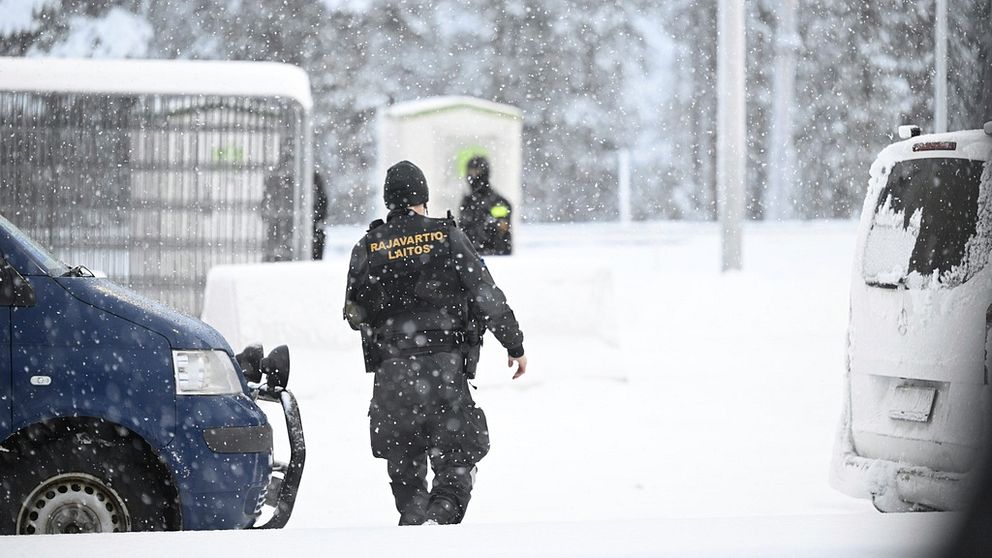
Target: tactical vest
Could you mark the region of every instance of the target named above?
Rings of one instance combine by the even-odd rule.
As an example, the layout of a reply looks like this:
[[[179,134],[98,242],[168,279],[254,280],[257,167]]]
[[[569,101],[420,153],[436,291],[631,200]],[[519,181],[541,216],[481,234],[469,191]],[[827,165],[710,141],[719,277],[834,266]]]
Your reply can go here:
[[[379,221],[373,224],[365,238],[365,246],[368,255],[370,287],[372,291],[370,324],[377,327],[396,315],[435,311],[449,308],[457,313],[465,306],[465,294],[460,284],[451,253],[449,238],[450,228],[455,225],[451,219],[435,219],[414,215],[404,216],[400,215],[383,224]]]

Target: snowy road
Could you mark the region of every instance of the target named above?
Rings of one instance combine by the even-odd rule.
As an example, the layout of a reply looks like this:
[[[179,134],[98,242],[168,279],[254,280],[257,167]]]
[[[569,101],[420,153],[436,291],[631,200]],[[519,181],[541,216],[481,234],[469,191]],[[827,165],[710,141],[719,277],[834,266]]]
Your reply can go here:
[[[853,222],[750,226],[745,241],[745,272],[719,274],[717,228],[709,224],[647,224],[624,230],[612,225],[542,226],[521,229],[519,253],[509,259],[491,258],[488,263],[521,320],[531,365],[526,377],[511,383],[497,344],[488,339],[474,396],[488,415],[494,449],[481,464],[467,523],[631,520],[665,518],[852,513],[874,511],[869,502],[844,497],[827,486],[828,465],[840,410]],[[395,522],[383,461],[370,457],[366,414],[372,378],[362,373],[359,341],[339,317],[346,263],[339,257],[322,264],[299,264],[260,279],[253,291],[244,281],[249,272],[239,268],[242,321],[253,321],[245,310],[252,306],[257,323],[245,340],[262,339],[268,347],[286,341],[293,347],[293,388],[299,397],[308,436],[308,466],[292,527],[386,526]],[[357,232],[347,231],[337,236],[351,242]]]
[[[886,515],[874,513],[837,516],[811,516],[747,518],[640,520],[622,522],[493,524],[414,528],[292,529],[275,531],[53,536],[40,537],[0,538],[0,550],[5,558],[138,556],[142,558],[221,557],[399,556],[428,555],[432,558],[481,558],[503,556],[552,558],[557,557],[718,557],[722,558],[777,557],[806,558],[849,557],[929,557],[934,549],[932,533],[944,531],[949,519],[938,514]]]

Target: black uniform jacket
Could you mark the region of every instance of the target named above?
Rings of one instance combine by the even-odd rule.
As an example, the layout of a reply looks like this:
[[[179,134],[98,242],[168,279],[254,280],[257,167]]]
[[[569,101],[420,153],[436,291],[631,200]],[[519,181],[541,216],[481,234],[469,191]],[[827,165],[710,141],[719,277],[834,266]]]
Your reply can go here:
[[[472,315],[480,319],[514,358],[523,355],[523,335],[502,291],[495,284],[493,278],[466,236],[450,219],[437,219],[421,216],[407,209],[391,211],[385,223],[371,228],[352,250],[346,293],[344,316],[354,330],[364,325],[372,327],[381,338],[396,335],[411,336],[419,332],[446,331],[464,331]]]
[[[509,202],[486,184],[482,187],[465,196],[461,203],[459,215],[459,224],[478,252],[483,255],[509,255],[512,251],[511,212],[512,208]]]

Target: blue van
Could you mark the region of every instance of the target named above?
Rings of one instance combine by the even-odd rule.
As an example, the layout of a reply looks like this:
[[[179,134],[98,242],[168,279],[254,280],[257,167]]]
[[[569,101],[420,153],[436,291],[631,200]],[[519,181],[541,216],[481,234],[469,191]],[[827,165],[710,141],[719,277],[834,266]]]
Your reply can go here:
[[[265,358],[257,345],[236,356],[224,338],[210,326],[94,275],[83,267],[65,266],[0,215],[0,534],[15,534],[259,528],[283,527],[291,514],[303,468],[305,446],[299,412],[293,395],[285,389],[289,372],[289,349],[280,346]],[[273,461],[273,430],[256,400],[278,401],[282,406],[290,439],[291,461],[284,464]],[[265,505],[275,506],[270,521],[255,525]]]

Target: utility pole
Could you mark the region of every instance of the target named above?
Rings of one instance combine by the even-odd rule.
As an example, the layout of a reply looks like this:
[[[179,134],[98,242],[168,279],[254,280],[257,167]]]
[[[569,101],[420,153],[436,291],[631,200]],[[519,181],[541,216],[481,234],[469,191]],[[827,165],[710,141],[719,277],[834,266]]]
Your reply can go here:
[[[621,148],[618,153],[618,173],[619,179],[618,196],[619,218],[621,224],[626,225],[631,222],[631,163],[630,150],[627,148]]]
[[[947,111],[947,68],[948,48],[947,43],[948,39],[947,32],[947,0],[936,0],[935,45],[935,105],[934,124],[936,133],[942,133],[947,131],[948,124]]]
[[[796,30],[796,0],[779,0],[774,42],[775,54],[775,70],[773,80],[772,119],[771,139],[769,149],[768,186],[766,192],[764,207],[764,218],[773,220],[788,219],[794,217],[793,199],[795,190],[794,151],[792,121],[797,56],[800,46],[800,40]]]
[[[718,0],[718,17],[717,90],[718,97],[717,118],[717,172],[718,206],[722,237],[722,269],[726,271],[742,269],[742,229],[746,166],[745,27],[744,0]]]

